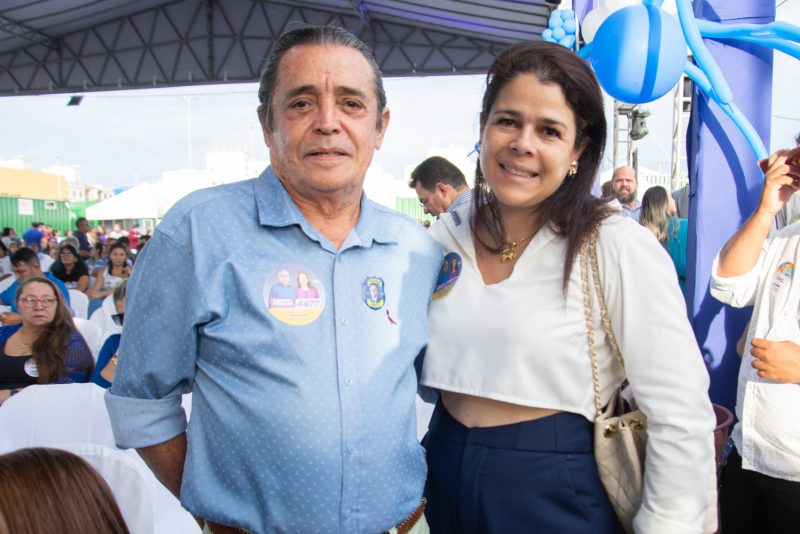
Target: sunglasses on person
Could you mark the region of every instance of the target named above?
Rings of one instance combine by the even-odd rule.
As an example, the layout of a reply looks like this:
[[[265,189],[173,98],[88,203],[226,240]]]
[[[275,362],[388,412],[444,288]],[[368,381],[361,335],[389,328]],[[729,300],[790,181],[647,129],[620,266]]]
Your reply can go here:
[[[124,315],[124,311],[123,313],[120,313],[111,315],[111,318],[115,325],[119,326],[123,326]]]
[[[43,308],[50,308],[54,306],[58,301],[55,297],[47,297],[39,298],[30,296],[18,298],[18,301],[23,307],[28,308],[34,308],[37,303],[41,303]]]

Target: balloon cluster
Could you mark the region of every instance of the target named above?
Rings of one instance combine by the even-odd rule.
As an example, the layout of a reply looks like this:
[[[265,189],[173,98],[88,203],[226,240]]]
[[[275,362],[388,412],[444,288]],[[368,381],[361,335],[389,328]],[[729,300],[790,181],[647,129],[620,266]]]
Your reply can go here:
[[[561,10],[554,10],[551,14],[548,22],[548,26],[542,33],[542,40],[550,42],[556,43],[570,49],[574,48],[576,41],[576,23],[575,12],[570,9],[563,9]]]
[[[582,19],[581,32],[586,45],[578,51],[579,56],[589,59],[603,89],[616,99],[633,104],[650,102],[667,93],[684,73],[727,114],[743,134],[759,160],[767,156],[766,149],[756,130],[734,102],[733,93],[722,72],[706,47],[703,39],[728,39],[763,45],[783,52],[800,60],[800,27],[782,22],[763,24],[725,24],[696,18],[691,0],[675,0],[678,18],[673,17],[662,9],[663,0],[605,0]],[[687,61],[687,47],[692,53],[693,61]]]

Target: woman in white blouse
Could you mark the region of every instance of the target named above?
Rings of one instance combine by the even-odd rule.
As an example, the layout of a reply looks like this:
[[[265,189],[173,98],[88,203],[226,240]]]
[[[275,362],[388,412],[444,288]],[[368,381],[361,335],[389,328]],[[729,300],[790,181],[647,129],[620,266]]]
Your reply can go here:
[[[602,96],[594,75],[584,61],[563,47],[545,42],[524,42],[513,46],[498,56],[489,72],[480,117],[480,147],[473,204],[457,219],[446,213],[431,230],[446,252],[446,262],[456,258],[461,270],[436,289],[430,312],[430,340],[424,361],[421,384],[441,394],[425,440],[429,469],[426,516],[433,532],[591,532],[595,534],[618,531],[619,526],[598,477],[591,441],[595,404],[579,265],[579,246],[594,230],[599,232],[597,251],[601,280],[611,321],[626,366],[625,373],[610,352],[595,301],[594,326],[603,405],[627,374],[637,401],[649,420],[644,500],[633,522],[638,532],[700,532],[706,510],[709,475],[715,469],[712,436],[715,420],[707,392],[709,378],[685,313],[685,306],[669,256],[648,231],[590,195],[591,188],[604,148],[606,129]]]

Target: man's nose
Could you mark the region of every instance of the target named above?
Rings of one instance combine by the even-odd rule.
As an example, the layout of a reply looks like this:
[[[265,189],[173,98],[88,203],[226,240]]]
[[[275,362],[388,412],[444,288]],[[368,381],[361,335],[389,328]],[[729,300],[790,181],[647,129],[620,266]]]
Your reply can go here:
[[[318,108],[316,118],[316,130],[324,134],[331,134],[339,131],[339,124],[338,111],[335,102],[322,99]]]

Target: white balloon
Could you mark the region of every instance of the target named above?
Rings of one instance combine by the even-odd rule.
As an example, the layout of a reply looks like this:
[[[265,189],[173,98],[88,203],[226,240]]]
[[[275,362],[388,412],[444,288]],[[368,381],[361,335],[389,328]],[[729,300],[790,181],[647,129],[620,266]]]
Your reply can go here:
[[[602,6],[597,8],[596,8],[586,14],[581,24],[581,31],[585,42],[588,43],[593,40],[597,30],[610,13],[607,7]]]
[[[642,4],[641,0],[605,0],[604,5],[608,10],[609,14],[628,6]]]

